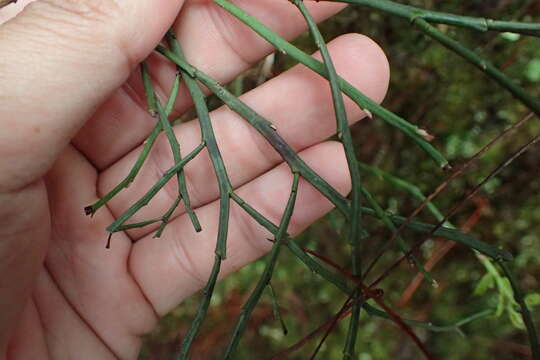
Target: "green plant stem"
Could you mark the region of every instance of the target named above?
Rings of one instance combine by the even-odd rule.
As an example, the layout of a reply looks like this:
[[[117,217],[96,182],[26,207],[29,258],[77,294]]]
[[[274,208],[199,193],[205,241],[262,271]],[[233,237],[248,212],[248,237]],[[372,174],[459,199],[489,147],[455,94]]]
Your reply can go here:
[[[143,61],[140,65],[141,76],[145,93],[147,106],[147,110],[153,118],[158,115],[158,103],[157,98],[155,92],[153,88],[152,82],[147,63]]]
[[[168,118],[173,111],[179,92],[181,80],[181,76],[180,73],[177,73],[173,82],[173,84],[170,93],[171,94],[168,99],[165,105],[165,113]]]
[[[363,94],[351,84],[339,77],[338,81],[342,91],[363,109],[372,114],[379,117],[388,123],[401,131],[419,145],[439,166],[444,168],[449,166],[447,161],[441,153],[437,151],[434,147],[421,136],[422,130],[386,109],[381,106]],[[301,63],[322,76],[328,79],[326,68],[323,63],[302,51],[282,38],[255,18],[233,4],[226,0],[212,0],[218,5],[241,21],[262,37],[280,51],[290,56],[297,61]]]
[[[399,177],[394,175],[375,167],[360,162],[359,166],[361,170],[372,174],[386,181],[390,184],[397,187],[404,189],[421,202],[425,202],[427,198],[417,186]],[[434,204],[430,201],[425,205],[435,218],[438,221],[442,220],[444,216]]]
[[[97,210],[103,206],[121,191],[126,188],[132,183],[147,159],[151,151],[151,150],[162,130],[161,122],[159,120],[145,141],[142,149],[134,165],[126,177],[116,186],[104,196],[92,205],[85,207],[84,211],[88,215],[93,215]],[[177,99],[179,87],[179,77],[177,76],[170,93],[165,111],[168,117],[172,111],[173,106]],[[157,113],[155,93],[153,92],[146,92],[148,110],[151,115],[156,116]],[[146,90],[149,82],[151,84],[149,75],[142,74],[143,82]],[[154,94],[153,98],[150,94]]]
[[[147,139],[145,140],[144,145],[134,165],[126,177],[110,191],[93,204],[86,207],[84,210],[87,215],[94,215],[100,208],[106,204],[120,192],[132,183],[147,159],[155,142],[162,130],[160,122],[158,122],[154,127]]]
[[[165,133],[173,155],[174,163],[178,163],[181,159],[180,146],[168,118],[168,113],[162,108],[161,104],[157,98],[152,82],[147,64],[144,61],[141,65],[141,74],[147,101],[147,107],[150,114],[155,117],[157,116],[159,120],[162,129]],[[182,191],[182,183],[185,189],[185,178],[183,175],[183,171],[177,172],[177,178],[179,193],[178,198],[182,198],[184,194]],[[193,224],[196,231],[200,231],[200,226],[195,216],[195,221]],[[172,95],[167,102],[166,107],[172,109],[173,100],[171,102]],[[175,81],[171,93],[178,91],[177,81]],[[174,201],[175,207],[172,209],[173,213],[179,203],[178,201]],[[187,203],[189,203],[189,197],[186,190],[185,194],[187,199]],[[190,210],[186,203],[186,208],[189,214]],[[175,98],[178,96],[176,92]],[[163,222],[163,226],[167,222]],[[161,235],[161,232],[157,232]]]
[[[281,314],[280,307],[279,303],[277,299],[277,295],[271,282],[270,281],[267,287],[268,287],[271,298],[273,316],[280,324],[282,329],[283,335],[287,335],[288,334],[288,330]]]
[[[218,183],[220,200],[218,232],[216,242],[215,255],[215,260],[212,272],[205,288],[203,299],[198,309],[197,315],[184,339],[178,359],[184,360],[188,358],[192,343],[199,331],[201,325],[206,316],[211,299],[213,295],[220,269],[222,260],[227,258],[227,241],[230,212],[230,194],[233,190],[216,140],[204,94],[202,90],[195,80],[186,72],[182,70],[181,74],[184,81],[193,100],[201,129],[201,134],[207,148],[214,170]],[[166,37],[173,54],[180,59],[184,59],[184,55],[180,46],[173,33],[169,32]]]
[[[350,223],[349,242],[352,248],[351,255],[352,271],[353,275],[360,278],[362,274],[360,261],[361,251],[361,246],[360,242],[361,238],[361,187],[362,185],[353,140],[349,126],[342,93],[338,81],[338,76],[333,62],[323,37],[319,30],[315,20],[310,13],[302,0],[292,0],[293,4],[297,7],[305,19],[315,43],[320,51],[329,81],[331,90],[337,124],[338,135],[343,145],[351,177],[352,190],[351,197],[351,216]],[[356,301],[353,305],[353,310],[349,326],[344,352],[344,359],[351,359],[355,357],[355,353],[356,341],[358,333],[360,314],[362,303]],[[356,291],[354,295],[355,298],[361,295],[360,291]]]
[[[499,85],[507,90],[516,98],[533,111],[536,115],[540,116],[540,101],[530,95],[505,74],[488,61],[443,33],[423,19],[415,16],[411,18],[411,22],[417,26],[422,32],[440,43],[447,48],[454,52],[485,73],[489,77],[496,81]]]
[[[511,285],[514,294],[514,298],[519,305],[521,310],[521,314],[526,328],[532,353],[532,360],[540,360],[540,344],[537,331],[529,309],[525,301],[525,297],[514,275],[510,268],[509,264],[503,261],[498,261],[498,263],[506,277],[509,281]]]
[[[282,243],[287,237],[287,229],[292,217],[297,195],[298,186],[300,177],[299,173],[294,172],[294,176],[290,196],[275,236],[275,241],[269,256],[270,257],[260,278],[255,288],[242,308],[242,310],[230,341],[225,352],[224,359],[231,359],[235,352],[239,343],[240,339],[246,328],[248,319],[261,297],[266,286],[270,283],[277,260],[280,253]]]
[[[347,3],[364,6],[379,10],[386,13],[408,19],[414,17],[418,17],[428,22],[444,24],[472,29],[484,32],[489,31],[510,32],[536,36],[540,36],[540,24],[514,21],[503,21],[478,17],[464,16],[449,13],[433,11],[401,4],[390,0],[327,0],[330,1]]]
[[[221,258],[226,259],[226,246],[230,209],[230,194],[233,190],[216,140],[211,121],[208,108],[205,101],[205,95],[193,77],[188,73],[182,70],[182,76],[190,94],[194,102],[201,130],[203,140],[206,144],[218,183],[220,200],[219,225],[216,252]],[[180,45],[173,34],[169,32],[166,37],[169,44],[175,57],[185,61]]]
[[[174,162],[176,163],[180,162],[182,158],[181,155],[180,146],[173,129],[166,114],[159,101],[156,102],[158,114],[163,130],[166,135],[172,151]],[[200,232],[202,229],[199,221],[194,211],[191,206],[191,202],[187,188],[186,180],[184,170],[177,172],[178,192],[178,198],[183,200],[185,209],[189,217],[196,232]],[[176,201],[173,203],[174,207],[167,218],[167,220],[171,216],[177,206],[180,203]]]
[[[500,259],[510,262],[513,258],[511,254],[494,246],[481,241],[468,234],[466,234],[456,229],[448,228],[444,226],[436,230],[432,235],[443,238],[459,243],[477,251],[495,260]],[[262,226],[272,232],[275,231],[271,222],[261,215],[254,209],[235,194],[233,193],[230,197],[241,206],[246,211]],[[435,225],[417,221],[411,221],[406,227],[413,231],[424,234],[432,232]],[[405,217],[399,216],[386,212],[391,221],[395,224],[402,224],[407,221]],[[377,216],[376,210],[366,207],[362,207],[362,213],[371,216]]]
[[[428,234],[432,233],[431,235],[448,239],[456,242],[478,251],[483,254],[495,260],[502,259],[506,261],[512,260],[512,255],[506,251],[500,249],[496,247],[481,241],[468,234],[466,234],[456,229],[450,228],[443,226],[437,228],[437,225],[416,221],[412,221],[405,226],[411,230],[419,233]],[[394,224],[401,225],[407,221],[407,218],[387,213]],[[376,216],[375,210],[368,208],[363,208],[363,212],[369,215]],[[436,228],[435,232],[431,232]]]
[[[366,188],[362,186],[361,189],[364,195],[364,197],[373,209],[378,217],[389,230],[393,233],[397,231],[397,228],[391,219],[388,215],[382,208],[372,195]],[[409,260],[428,281],[433,284],[437,284],[431,275],[418,260],[412,253],[409,257]],[[406,256],[409,252],[409,249],[405,241],[401,236],[397,236],[396,239],[401,250]]]
[[[203,292],[203,297],[199,306],[195,317],[188,332],[183,340],[181,349],[179,354],[177,357],[178,360],[184,360],[188,359],[190,348],[206,316],[215,287],[221,267],[222,259],[220,255],[216,253],[214,264],[209,278]]]
[[[161,223],[160,226],[156,232],[154,236],[154,238],[160,238],[169,221],[170,218],[181,201],[181,197],[177,197],[169,209],[163,216],[161,219]]]
[[[249,122],[270,144],[282,157],[293,170],[297,172],[335,205],[346,217],[350,217],[348,200],[342,196],[339,192],[330,185],[305,163],[277,132],[275,126],[233,95],[216,81],[192,66],[167,49],[162,46],[158,46],[156,50],[178,65],[192,77],[198,80],[207,87],[231,109]]]
[[[118,227],[117,231],[124,231],[132,229],[144,227],[162,221],[162,220],[161,216],[160,218],[153,219],[140,222],[136,223],[123,225]]]
[[[182,158],[180,150],[180,146],[173,129],[169,121],[168,116],[171,112],[178,95],[179,87],[179,78],[176,77],[172,90],[166,105],[166,109],[163,108],[155,93],[147,65],[144,61],[141,65],[141,73],[149,111],[154,116],[158,116],[161,128],[165,133],[171,148],[175,165],[180,162]],[[183,198],[186,211],[191,219],[194,228],[196,232],[201,232],[201,227],[199,221],[191,206],[185,178],[184,171],[180,170],[177,174],[178,189],[179,193],[172,206],[162,218],[162,223],[155,237],[159,237],[167,224],[170,217],[179,204],[179,200]]]
[[[196,214],[192,208],[189,193],[187,187],[187,183],[184,171],[183,171],[178,174],[179,194],[179,198],[172,205],[167,214],[163,216],[163,222],[155,236],[160,237],[163,231],[174,211],[178,206],[180,202],[179,199],[183,200],[185,209],[189,217],[196,232],[200,232],[202,229],[200,223]],[[177,162],[181,159],[180,148],[177,140],[175,141],[176,137],[168,120],[168,116],[172,113],[179,92],[181,75],[178,73],[175,78],[169,99],[166,105],[164,114],[166,118],[167,126],[163,128],[167,135],[171,144],[171,149],[175,158],[175,162]],[[163,124],[162,114],[160,114],[160,119]],[[172,144],[174,143],[178,144],[178,146]]]
[[[495,309],[487,309],[468,316],[458,321],[452,325],[435,325],[429,322],[424,322],[413,320],[407,319],[403,319],[404,322],[409,325],[426,329],[427,330],[435,332],[457,332],[462,335],[460,328],[461,327],[470,323],[476,320],[487,317],[495,313]],[[365,304],[364,308],[369,315],[375,316],[383,318],[390,319],[389,315],[384,311],[377,308],[369,304]]]
[[[331,271],[326,267],[322,265],[302,249],[294,239],[288,237],[284,243],[292,254],[298,258],[303,263],[314,273],[320,276],[345,294],[351,296],[355,288],[355,284],[350,284],[346,278]],[[440,326],[429,323],[412,320],[404,319],[404,322],[412,326],[424,328],[436,332],[459,331],[459,327],[479,318],[485,317],[496,312],[492,308],[465,318],[459,321],[454,325],[444,326]],[[279,228],[241,198],[237,194],[233,193],[231,197],[240,207],[262,226],[270,232],[276,234]],[[368,303],[364,302],[363,307],[369,315],[390,319],[390,317],[385,311],[377,309]],[[363,207],[363,212],[367,212],[369,209]]]
[[[401,178],[375,167],[370,166],[360,162],[360,169],[370,173],[382,179],[399,188],[401,188],[408,192],[414,197],[418,199],[422,203],[428,199],[417,186]],[[490,273],[495,279],[499,294],[507,298],[514,299],[514,295],[506,292],[502,282],[502,276],[493,264],[494,259],[475,251],[476,257],[488,273]],[[431,201],[427,201],[426,206],[438,222],[444,219],[444,215],[439,210]],[[458,229],[450,222],[446,222],[444,227],[452,229]],[[424,275],[429,281],[429,278]]]
[[[293,254],[299,258],[304,262],[309,262],[312,266],[310,267],[312,271],[319,274],[333,284],[339,289],[348,294],[352,291],[352,287],[348,285],[344,278],[333,273],[323,266],[316,262],[298,246],[294,240],[289,237],[285,243],[285,244]],[[231,193],[231,198],[259,224],[273,234],[277,234],[278,227],[260,213],[235,193]]]
[[[176,76],[169,99],[166,104],[166,109],[163,108],[155,93],[148,69],[146,63],[141,63],[141,70],[145,92],[147,97],[148,108],[151,114],[157,114],[163,130],[170,145],[173,156],[174,163],[180,162],[182,157],[179,143],[177,139],[168,117],[174,106],[179,90],[180,78]],[[183,200],[185,209],[189,217],[196,232],[200,232],[202,229],[199,221],[195,213],[192,208],[186,182],[185,174],[183,170],[177,172],[178,194],[178,198]],[[170,217],[180,202],[175,200],[172,206],[163,219],[162,225],[156,234],[157,238],[160,236]]]
[[[206,147],[204,142],[197,146],[194,150],[185,157],[178,163],[165,172],[162,178],[155,183],[147,192],[147,193],[115,220],[112,224],[107,227],[107,231],[111,233],[118,232],[122,225],[138,211],[143,207],[147,205],[150,201],[169,180],[188,163]]]

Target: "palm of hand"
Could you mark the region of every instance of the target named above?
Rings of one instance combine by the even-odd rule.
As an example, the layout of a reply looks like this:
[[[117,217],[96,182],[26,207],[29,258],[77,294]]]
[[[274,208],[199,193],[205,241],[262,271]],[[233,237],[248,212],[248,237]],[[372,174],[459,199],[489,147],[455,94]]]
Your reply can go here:
[[[204,152],[186,168],[189,192],[203,228],[201,233],[196,234],[183,210],[178,210],[161,239],[153,239],[152,227],[114,235],[112,249],[105,250],[105,227],[150,187],[173,162],[166,139],[160,139],[136,181],[92,218],[85,217],[81,209],[112,188],[127,174],[138,153],[138,148],[156,121],[146,113],[138,72],[134,71],[127,82],[110,96],[57,158],[45,177],[4,195],[2,200],[13,204],[10,214],[17,214],[15,230],[17,245],[9,249],[14,258],[24,253],[15,277],[7,281],[7,287],[21,289],[10,293],[6,303],[14,308],[3,324],[17,324],[7,338],[7,358],[76,358],[80,359],[135,358],[139,350],[141,336],[155,326],[159,317],[204,285],[211,266],[217,228],[217,190],[208,155]],[[312,167],[332,185],[345,193],[349,187],[347,167],[340,145],[323,141],[335,131],[332,105],[327,83],[305,69],[296,67],[243,96],[244,100],[276,124],[278,130]],[[286,202],[292,176],[277,154],[239,118],[224,107],[212,113],[216,135],[233,184],[240,195],[277,224]],[[230,80],[271,51],[270,47],[207,1],[187,1],[175,25],[189,60],[222,82]],[[372,42],[364,37],[349,35],[336,40],[330,46],[339,72],[373,98],[380,100],[386,91],[388,70],[384,56]],[[233,205],[229,234],[229,258],[224,262],[222,276],[234,271],[268,251],[267,234]],[[293,7],[270,1],[241,2],[245,8],[289,39],[305,28]],[[308,185],[302,182],[290,232],[296,234],[330,209],[331,205]],[[175,181],[171,181],[157,197],[130,221],[136,222],[161,216],[177,194]],[[175,69],[153,54],[149,60],[158,92],[165,98]],[[185,155],[200,142],[198,124],[193,121],[174,128]],[[339,5],[316,6],[314,13],[321,19],[335,13]],[[189,107],[188,97],[181,95],[176,107],[177,116]],[[360,119],[361,112],[348,102],[351,122]]]

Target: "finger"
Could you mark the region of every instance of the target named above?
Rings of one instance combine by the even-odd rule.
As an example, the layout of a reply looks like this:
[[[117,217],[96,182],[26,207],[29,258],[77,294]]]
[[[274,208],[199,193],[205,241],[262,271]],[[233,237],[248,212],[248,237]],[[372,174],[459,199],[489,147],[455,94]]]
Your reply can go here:
[[[85,325],[92,329],[93,333],[120,359],[129,359],[136,358],[141,341],[140,337],[151,330],[156,325],[157,317],[142,295],[126,266],[132,244],[125,234],[116,234],[112,248],[105,249],[107,234],[104,228],[114,220],[109,212],[103,211],[90,218],[81,211],[81,205],[95,200],[96,170],[70,145],[59,157],[46,177],[52,224],[52,240],[48,249],[45,264],[48,273],[56,285],[53,289],[41,294],[46,298],[57,296],[51,292],[59,292],[77,315],[77,320],[84,319]],[[63,323],[60,309],[50,309],[46,300],[41,306],[43,312],[49,315],[50,321]],[[72,322],[68,322],[57,331],[66,333]]]
[[[23,312],[18,320],[17,325],[10,339],[9,350],[8,356],[12,359],[39,359],[42,355],[47,353],[47,344],[45,339],[43,326],[41,326],[39,314],[33,299],[26,304]]]
[[[260,87],[242,96],[243,100],[276,125],[277,130],[294,149],[298,151],[324,140],[336,132],[336,122],[328,81],[303,66],[297,66]],[[225,107],[211,113],[216,135],[233,186],[240,186],[283,161],[272,147],[243,119]],[[329,46],[338,70],[342,75],[374,100],[380,101],[386,92],[388,81],[388,64],[380,48],[372,41],[361,35],[348,35],[335,39]],[[164,137],[156,143],[156,148],[135,182],[111,201],[109,207],[115,216],[119,216],[151,187],[173,163],[169,145]],[[217,198],[218,191],[210,160],[204,151],[186,167],[185,172],[193,207],[205,204]],[[162,216],[177,196],[177,181],[171,181],[152,201],[148,206],[140,210],[129,222],[137,222]],[[99,195],[103,195],[117,184],[128,172],[140,150],[138,149],[100,175],[98,186]],[[185,155],[200,143],[199,124],[195,121],[176,127],[176,132]],[[347,98],[346,106],[351,124],[363,116],[359,108]],[[154,229],[150,226],[129,233],[136,239]],[[184,213],[182,208],[176,214]]]
[[[183,8],[174,28],[189,61],[222,83],[226,83],[274,50],[267,42],[211,1],[187,1]],[[85,126],[75,140],[76,145],[94,165],[101,169],[108,166],[141,143],[154,126],[155,120],[147,114],[144,92],[139,73],[135,71],[130,79]],[[286,1],[264,0],[241,0],[234,3],[255,16],[285,38],[293,39],[306,29],[305,21],[295,7]],[[176,71],[174,65],[159,56],[151,55],[149,59],[151,74],[156,83],[156,90],[163,100],[169,90]],[[334,14],[346,5],[340,4],[321,3],[315,4],[308,4],[316,19],[320,21]],[[176,114],[182,114],[191,104],[191,100],[183,84],[176,107]]]
[[[18,192],[0,193],[0,260],[0,320],[0,354],[5,354],[6,346],[9,340],[10,333],[19,321],[19,317],[30,296],[35,277],[40,268],[47,249],[49,234],[47,211],[48,204],[43,182],[37,182]]]
[[[192,229],[187,216],[182,216],[169,224],[162,239],[153,239],[150,235],[135,244],[131,253],[129,266],[134,277],[142,290],[159,315],[165,314],[181,301],[203,287],[206,282],[212,266],[218,224],[219,202],[215,201],[201,208],[198,213],[204,230],[200,233],[195,233]],[[273,236],[262,228],[239,207],[232,204],[227,251],[228,257],[222,264],[220,277],[224,277],[259,257],[270,249],[271,244],[267,239]],[[289,195],[292,181],[292,174],[286,165],[282,164],[237,190],[237,194],[275,224],[279,223]],[[320,144],[301,153],[302,158],[326,180],[344,194],[350,190],[350,183],[347,165],[341,145],[333,142]],[[296,235],[331,209],[332,204],[303,179],[299,187],[297,202],[289,228],[289,234]]]
[[[147,56],[173,21],[183,2],[175,0],[154,1],[144,0],[128,1],[92,0],[40,0],[30,4],[17,16],[0,27],[0,46],[2,53],[0,60],[0,91],[3,95],[0,99],[0,125],[10,131],[0,132],[0,169],[0,190],[10,190],[23,187],[43,175],[50,167],[56,157],[83,123],[110,94],[125,81],[137,63]]]
[[[36,359],[43,358],[46,353],[45,358],[56,359],[63,359],[76,358],[81,360],[102,359],[107,360],[136,358],[135,349],[131,349],[131,353],[126,357],[126,352],[113,354],[106,344],[99,339],[91,328],[70,305],[62,293],[57,288],[54,280],[43,267],[35,282],[34,294],[36,306],[39,317],[37,324],[41,323],[44,329],[45,340],[47,345],[47,351]]]

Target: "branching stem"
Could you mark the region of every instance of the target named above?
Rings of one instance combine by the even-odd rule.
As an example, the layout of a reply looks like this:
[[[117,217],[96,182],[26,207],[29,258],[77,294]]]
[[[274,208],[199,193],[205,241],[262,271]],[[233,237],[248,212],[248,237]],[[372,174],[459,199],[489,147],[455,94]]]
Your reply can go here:
[[[243,307],[237,323],[230,341],[225,352],[224,359],[231,359],[235,352],[241,337],[245,330],[249,317],[260,299],[264,290],[270,282],[281,248],[282,243],[286,239],[288,226],[292,217],[297,195],[298,186],[300,177],[299,173],[294,172],[293,182],[289,199],[284,212],[279,226],[275,235],[275,241],[269,256],[269,259],[263,272],[255,288],[246,302]]]
[[[540,24],[514,21],[503,21],[478,17],[464,16],[443,12],[433,11],[398,3],[394,1],[386,0],[328,0],[330,1],[347,3],[364,6],[379,10],[386,13],[408,19],[415,17],[419,18],[428,22],[451,25],[475,30],[484,32],[489,31],[510,32],[536,36],[540,36]]]
[[[339,76],[338,82],[342,91],[369,114],[379,117],[388,123],[401,131],[415,142],[441,167],[445,168],[449,166],[448,162],[441,153],[436,150],[431,144],[422,137],[422,130],[386,109],[381,106],[363,94],[356,88]],[[227,0],[212,0],[218,5],[234,16],[245,24],[280,51],[291,56],[291,57],[327,79],[328,75],[324,64],[296,47],[282,38],[269,28],[247,13]]]

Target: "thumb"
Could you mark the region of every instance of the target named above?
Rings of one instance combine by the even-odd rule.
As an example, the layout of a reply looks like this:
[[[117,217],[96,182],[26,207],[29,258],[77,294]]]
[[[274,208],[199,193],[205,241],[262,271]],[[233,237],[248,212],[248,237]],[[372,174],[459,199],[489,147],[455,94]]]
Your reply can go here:
[[[183,0],[38,0],[28,5],[21,13],[0,27],[0,143],[0,192],[12,191],[24,187],[41,177],[52,165],[57,156],[84,122],[109,95],[125,81],[134,67],[150,53],[174,20],[182,5]]]

